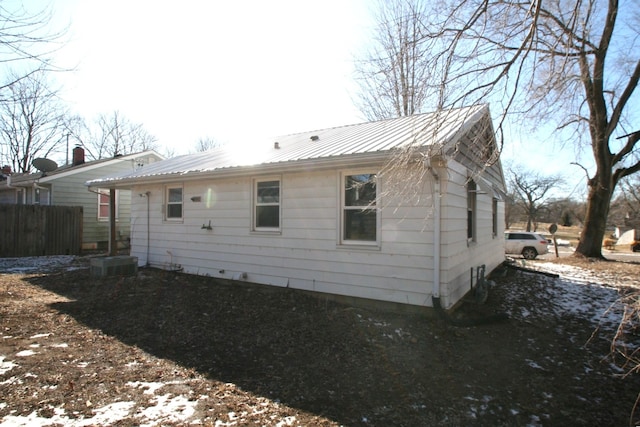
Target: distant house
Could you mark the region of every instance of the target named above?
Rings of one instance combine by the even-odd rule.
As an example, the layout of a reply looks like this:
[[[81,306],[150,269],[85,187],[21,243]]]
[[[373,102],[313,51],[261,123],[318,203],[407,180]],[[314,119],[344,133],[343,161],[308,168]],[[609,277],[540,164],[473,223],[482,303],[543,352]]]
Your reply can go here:
[[[27,174],[14,174],[6,166],[0,178],[0,203],[9,204],[27,204],[77,206],[83,206],[83,249],[94,249],[106,247],[109,236],[109,189],[92,188],[90,192],[84,184],[88,180],[119,172],[133,172],[165,158],[151,151],[86,162],[83,148],[77,146],[73,151],[73,160],[70,165],[62,166],[52,171]],[[128,241],[130,226],[130,190],[121,190],[116,192],[117,230],[117,239],[123,242]]]
[[[180,270],[189,273],[330,294],[413,305],[451,307],[469,292],[481,265],[489,272],[504,261],[504,180],[488,105],[325,129],[278,137],[253,148],[226,145],[208,152],[171,158],[128,173],[88,181],[90,188],[132,189],[132,255],[138,257],[140,264]]]

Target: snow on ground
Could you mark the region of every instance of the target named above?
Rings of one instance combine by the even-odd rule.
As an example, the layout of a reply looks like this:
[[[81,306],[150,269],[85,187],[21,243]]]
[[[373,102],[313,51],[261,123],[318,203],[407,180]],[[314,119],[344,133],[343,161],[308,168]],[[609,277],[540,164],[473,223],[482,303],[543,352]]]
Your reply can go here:
[[[44,273],[59,269],[64,267],[68,271],[84,267],[73,266],[73,263],[77,257],[72,255],[62,255],[60,256],[23,257],[19,258],[0,258],[0,273],[19,274]]]
[[[532,321],[540,317],[553,317],[560,318],[568,314],[590,320],[595,328],[610,330],[616,330],[620,323],[624,309],[619,291],[620,288],[637,286],[635,279],[618,274],[614,275],[604,272],[590,270],[571,265],[537,261],[522,263],[525,268],[546,273],[557,274],[559,278],[542,276],[538,279],[542,285],[538,292],[537,297],[544,302],[528,309],[524,308],[522,304],[511,304],[512,310],[508,314],[515,317]],[[506,299],[514,301],[527,299],[531,290],[525,287],[513,287]]]
[[[636,285],[631,277],[598,275],[588,270],[568,265],[540,262],[524,264],[528,268],[558,274],[560,278],[542,277],[544,286],[541,291],[546,302],[528,310],[515,302],[521,299],[526,299],[530,289],[515,287],[509,290],[508,300],[512,300],[508,314],[516,318],[533,321],[539,316],[561,316],[567,313],[581,316],[592,321],[595,327],[616,329],[620,321],[619,293],[615,286],[631,286]],[[143,409],[137,407],[136,402],[120,401],[93,410],[94,416],[89,418],[80,418],[70,417],[62,407],[52,408],[54,416],[50,418],[40,417],[36,411],[26,416],[6,416],[0,421],[0,426],[43,426],[59,424],[72,426],[109,425],[132,416],[139,420],[140,425],[158,425],[169,423],[200,424],[199,420],[194,415],[200,397],[168,394],[162,394],[162,388],[173,383],[151,383],[133,382],[127,384],[129,388],[142,390],[151,396],[152,405]],[[0,258],[0,273],[43,273],[63,268],[70,269],[80,268],[74,256],[47,256],[49,257]],[[14,360],[7,360],[7,356],[0,354],[0,373],[4,374],[19,366],[19,359],[35,354],[35,350],[26,350],[13,355]],[[242,424],[242,414],[229,413],[229,422],[218,420],[215,426],[237,425]],[[288,417],[282,420],[281,426],[292,425],[296,418]],[[47,338],[50,334],[45,333],[32,336],[33,339]],[[537,363],[531,360],[532,367]],[[47,351],[44,347],[38,351]]]
[[[94,416],[89,418],[70,417],[63,407],[52,407],[53,416],[48,418],[39,416],[37,410],[26,416],[5,416],[0,424],[0,426],[12,427],[25,426],[40,426],[61,425],[77,427],[82,426],[88,426],[111,425],[121,420],[133,417],[139,420],[139,426],[149,426],[162,425],[166,423],[180,423],[201,424],[193,419],[199,399],[191,399],[182,395],[176,396],[169,394],[156,394],[155,392],[168,384],[159,383],[152,386],[152,391],[144,391],[153,396],[152,405],[136,412],[137,403],[132,401],[119,401],[93,410]],[[129,383],[128,387],[135,388],[145,387],[146,383]],[[91,405],[88,400],[87,405]]]

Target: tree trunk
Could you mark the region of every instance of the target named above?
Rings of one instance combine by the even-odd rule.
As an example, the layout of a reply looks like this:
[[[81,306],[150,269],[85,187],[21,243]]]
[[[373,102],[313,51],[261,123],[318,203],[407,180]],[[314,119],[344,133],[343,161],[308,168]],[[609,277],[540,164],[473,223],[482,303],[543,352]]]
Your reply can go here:
[[[594,179],[590,181],[586,215],[584,225],[575,255],[594,258],[604,258],[602,254],[602,244],[606,229],[606,225],[612,192],[611,184],[608,179],[604,183],[601,175],[597,175]]]

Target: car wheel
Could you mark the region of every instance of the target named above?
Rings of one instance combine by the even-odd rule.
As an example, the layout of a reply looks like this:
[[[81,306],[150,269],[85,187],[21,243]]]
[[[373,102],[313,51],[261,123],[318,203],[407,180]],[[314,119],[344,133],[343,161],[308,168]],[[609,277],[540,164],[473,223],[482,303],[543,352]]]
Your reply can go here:
[[[528,260],[532,260],[536,258],[538,254],[536,250],[534,248],[528,247],[526,248],[524,248],[522,252],[523,257]]]

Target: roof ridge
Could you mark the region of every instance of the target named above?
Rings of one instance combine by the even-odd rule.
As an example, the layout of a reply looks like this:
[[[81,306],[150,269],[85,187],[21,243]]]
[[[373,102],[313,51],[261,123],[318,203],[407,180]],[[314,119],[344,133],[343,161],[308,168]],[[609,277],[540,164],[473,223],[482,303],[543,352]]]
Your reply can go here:
[[[299,135],[310,134],[317,132],[321,132],[357,126],[361,126],[367,124],[377,124],[384,122],[388,122],[400,120],[406,120],[420,116],[433,115],[441,113],[445,113],[450,114],[460,110],[469,110],[487,105],[487,103],[479,103],[467,106],[445,109],[445,108],[428,112],[416,113],[408,115],[368,121],[366,120],[361,122],[335,126],[324,128],[320,128],[313,130],[288,133],[275,136],[274,139]]]

